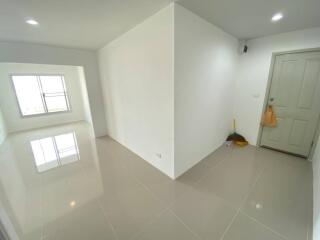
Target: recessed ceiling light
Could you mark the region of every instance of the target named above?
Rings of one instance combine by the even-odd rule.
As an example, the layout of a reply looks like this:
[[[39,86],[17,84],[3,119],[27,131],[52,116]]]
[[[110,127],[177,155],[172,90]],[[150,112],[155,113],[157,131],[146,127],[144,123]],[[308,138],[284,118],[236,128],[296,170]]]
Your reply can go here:
[[[263,209],[263,205],[259,203],[257,203],[255,207],[256,207],[257,210],[259,210]]]
[[[38,23],[37,21],[33,19],[28,19],[30,20],[26,20],[26,24],[27,23],[31,25],[39,25],[39,21]]]
[[[283,14],[281,13],[276,13],[276,15],[275,13],[271,19],[272,22],[276,22],[282,19],[283,18]]]
[[[75,207],[76,203],[76,201],[71,201],[69,204],[71,208]]]

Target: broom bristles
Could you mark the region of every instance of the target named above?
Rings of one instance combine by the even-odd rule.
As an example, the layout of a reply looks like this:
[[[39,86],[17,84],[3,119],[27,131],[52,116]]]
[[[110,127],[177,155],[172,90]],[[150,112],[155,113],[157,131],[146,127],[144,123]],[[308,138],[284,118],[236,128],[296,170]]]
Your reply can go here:
[[[230,135],[229,135],[227,139],[227,141],[232,141],[236,142],[234,141],[242,142],[246,142],[246,139],[242,136],[240,134],[234,133]]]

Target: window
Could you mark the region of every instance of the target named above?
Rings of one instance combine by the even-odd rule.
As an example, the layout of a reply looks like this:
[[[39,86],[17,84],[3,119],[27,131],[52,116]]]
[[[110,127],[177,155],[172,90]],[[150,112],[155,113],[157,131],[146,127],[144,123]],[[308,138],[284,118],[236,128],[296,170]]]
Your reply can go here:
[[[27,116],[59,112],[70,111],[69,101],[67,96],[64,78],[62,75],[11,75],[16,94],[20,110],[22,116]]]
[[[70,133],[64,134],[56,136],[44,138],[36,140],[30,142],[32,150],[34,157],[35,164],[37,168],[38,172],[42,172],[61,166],[74,162],[78,161],[80,158],[79,152],[77,144],[76,137],[74,132]]]

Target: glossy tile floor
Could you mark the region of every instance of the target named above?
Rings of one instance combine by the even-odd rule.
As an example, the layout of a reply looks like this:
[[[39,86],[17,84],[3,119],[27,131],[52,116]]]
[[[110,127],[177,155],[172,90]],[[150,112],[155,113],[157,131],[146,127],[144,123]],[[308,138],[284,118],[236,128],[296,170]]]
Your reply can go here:
[[[261,148],[249,146],[244,148],[228,147],[221,147],[188,172],[174,182],[118,143],[108,138],[93,139],[89,126],[85,122],[58,127],[38,130],[11,135],[0,148],[0,217],[3,224],[14,239],[27,240],[98,240],[102,239],[135,240],[192,240],[196,239],[225,240],[306,240],[311,232],[312,184],[311,164],[306,160]]]

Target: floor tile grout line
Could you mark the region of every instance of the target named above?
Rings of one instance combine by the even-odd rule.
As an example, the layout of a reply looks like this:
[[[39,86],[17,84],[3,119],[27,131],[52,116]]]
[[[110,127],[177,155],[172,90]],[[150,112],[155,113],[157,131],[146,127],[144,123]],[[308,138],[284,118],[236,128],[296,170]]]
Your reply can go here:
[[[220,196],[214,193],[211,193],[211,195],[218,199],[225,204],[225,205],[234,210],[237,210],[237,207],[232,203]],[[172,208],[175,202],[174,200],[170,205],[169,207],[173,212],[174,210]],[[182,194],[178,197],[181,198],[184,194],[188,193],[186,192]],[[197,185],[193,186],[190,187],[192,188],[197,187]],[[220,162],[222,162],[221,160]],[[189,189],[188,191],[190,191]]]
[[[149,226],[166,211],[170,211],[187,229],[188,230],[195,236],[200,239],[202,238],[192,230],[191,230],[187,224],[183,222],[183,220],[178,217],[175,212],[171,209],[174,203],[174,201],[171,203],[169,203],[167,208],[166,208],[161,212],[148,224]],[[149,188],[149,187],[142,182],[141,181],[135,174],[132,174],[132,176],[136,181],[140,183],[141,187],[142,186],[153,195],[156,199],[162,203],[167,204],[154,193]],[[212,165],[214,166],[209,166],[206,164],[204,164],[210,168],[209,171],[216,167],[221,163],[225,161],[223,160],[220,161],[216,163]],[[205,177],[207,176],[207,174],[203,174],[203,176],[201,177],[196,181],[192,184],[195,184],[199,182]],[[129,240],[132,240],[140,234],[142,234],[143,231],[139,231],[141,232],[134,234],[134,236]],[[127,164],[123,163],[122,164],[123,166],[128,169],[128,168]],[[219,199],[224,201],[226,201],[218,196],[217,196]],[[227,203],[228,206],[233,208],[233,206],[228,204]],[[177,180],[173,180],[171,181],[175,181]],[[180,194],[183,195],[183,194],[184,193]]]
[[[234,205],[235,204],[230,203],[229,201],[218,195],[214,194],[213,195],[221,201],[224,202],[225,205],[232,209],[236,210],[236,215],[237,213],[237,212],[241,210],[242,207],[247,200],[254,189],[255,186],[259,180],[261,176],[264,172],[266,168],[266,167],[262,169],[257,176],[253,184],[250,188],[247,194],[242,201],[237,209]],[[226,160],[221,160],[213,165],[210,169],[211,170],[221,163],[225,161]],[[174,204],[173,202],[170,206],[170,209],[173,213],[174,211],[172,208]],[[235,149],[230,150],[233,152],[234,150]],[[204,176],[200,179],[202,179],[206,176]],[[207,175],[206,173],[205,175]]]
[[[188,230],[196,237],[199,239],[203,239],[202,238],[199,234],[196,233],[183,221],[173,210],[169,209],[170,212],[177,218],[180,223],[184,225],[187,229]]]
[[[257,223],[270,231],[276,235],[286,240],[288,240],[287,237],[284,236],[273,229],[262,223],[253,217],[249,216],[244,210],[242,210],[246,202],[249,198],[251,194],[254,190],[257,184],[262,176],[266,171],[267,167],[264,167],[259,174],[256,179],[254,183],[244,200],[241,204],[240,208],[238,209],[239,213],[241,213]],[[223,240],[222,238],[221,240]]]
[[[288,239],[275,231],[273,229],[266,226],[255,219],[251,217],[245,213],[241,210],[243,206],[248,199],[250,195],[253,191],[260,178],[264,172],[265,169],[263,169],[257,177],[253,185],[247,195],[244,199],[237,211],[237,212],[234,216],[229,224],[225,230],[220,240],[223,240],[225,236],[228,232],[230,229],[236,218],[240,213],[248,217],[252,220],[253,220],[276,235],[279,236],[285,240],[289,240]]]
[[[245,204],[245,203],[248,199],[254,190],[257,184],[264,173],[266,172],[267,166],[264,166],[258,174],[258,175],[253,184],[249,190],[248,193],[241,204],[239,209],[243,208]],[[255,160],[257,157],[257,153],[255,150]]]
[[[210,172],[211,171],[216,168],[217,168],[219,164],[225,161],[226,160],[220,160],[219,162],[215,163],[211,166],[208,165],[204,163],[204,165],[205,165],[209,168],[207,173],[204,173],[198,180],[194,181],[194,183],[192,184],[196,185],[202,180],[206,177],[207,177]]]
[[[217,168],[220,165],[227,160],[224,159],[222,160],[221,160],[217,162],[210,166],[210,165],[204,162],[203,164],[208,167],[209,167],[209,171],[210,171]],[[193,183],[196,185],[210,173],[205,173],[205,174]],[[232,147],[226,147],[224,144],[222,145],[218,148],[215,150],[217,150],[222,147],[229,148],[231,152],[231,156],[232,156],[232,152],[233,154],[235,148],[231,146]],[[212,153],[213,155],[215,151],[213,152],[207,156],[207,157],[211,155]],[[205,159],[206,158],[202,159],[199,163]],[[264,171],[266,167],[262,170],[260,171]]]
[[[147,227],[148,226],[151,226],[154,221],[155,221],[163,214],[167,211],[173,212],[169,209],[172,205],[172,203],[167,204],[167,203],[160,198],[145,184],[133,173],[131,172],[130,176],[142,187],[151,194],[155,201],[157,201],[163,205],[164,207],[159,213],[152,217],[152,218],[149,223],[145,223]],[[136,238],[134,237],[136,237],[143,233],[144,231],[142,228],[140,232],[139,230],[138,232],[133,234],[133,236],[128,239],[132,240]],[[126,170],[129,171],[129,167],[128,166],[125,162],[120,162],[121,166]],[[116,233],[112,224],[110,223],[114,232],[116,235],[117,239],[119,239],[119,238]],[[192,231],[190,232],[194,234]]]
[[[214,164],[210,166],[210,165],[204,162],[203,164],[209,168],[207,173],[204,173],[203,176],[201,176],[198,180],[194,181],[194,183],[192,184],[196,185],[202,180],[206,177],[207,177],[211,170],[215,169],[221,164],[227,160],[224,159],[219,161],[214,163]],[[225,147],[226,146],[222,145],[213,152],[206,157],[208,157],[221,147]],[[198,163],[201,163],[204,159],[205,161],[205,158],[203,159]],[[231,149],[231,154],[233,151],[233,149]],[[192,169],[191,167],[190,171]]]
[[[151,220],[145,223],[145,227],[147,226],[151,226],[158,218],[162,216],[162,214],[163,214],[170,209],[170,205],[170,204],[168,204],[160,198],[145,184],[132,172],[128,169],[130,169],[128,165],[124,162],[121,162],[122,167],[127,171],[131,172],[130,173],[130,176],[142,187],[148,192],[150,193],[154,200],[159,202],[160,204],[164,206],[164,208],[158,213],[150,219]],[[129,237],[130,240],[133,240],[145,231],[145,229],[141,229],[141,230],[135,233],[134,233],[132,237]],[[146,160],[141,160],[144,161]],[[168,205],[169,205],[169,206],[165,206]]]
[[[120,164],[123,169],[123,170],[131,172],[130,173],[130,177],[139,185],[148,192],[149,192],[154,200],[160,203],[164,207],[159,213],[152,217],[151,221],[146,223],[145,224],[150,226],[153,222],[154,221],[170,208],[170,206],[165,206],[166,204],[163,200],[158,197],[155,193],[148,188],[148,186],[143,183],[134,173],[129,170],[129,167],[125,162],[121,161]],[[116,236],[116,239],[119,240],[118,234],[116,232],[114,227],[110,221],[108,220],[107,220],[111,226],[115,236]],[[143,232],[143,230],[133,234],[133,237],[129,237],[130,240],[133,239]]]
[[[158,213],[149,220],[151,221],[146,222],[144,227],[137,232],[132,235],[132,236],[127,239],[132,240],[134,240],[135,239],[143,233],[144,233],[147,227],[149,227],[156,221],[164,214],[170,210],[169,207],[167,207],[163,209]]]
[[[260,178],[264,172],[266,168],[265,168],[261,170],[258,174],[252,185],[248,191],[249,192],[245,195],[238,208],[235,209],[237,210],[241,210],[241,209],[245,203],[246,202],[253,191]],[[215,194],[214,195],[225,202],[225,204],[232,208],[235,208],[235,206],[227,200]]]
[[[218,198],[220,201],[224,202],[225,205],[232,209],[235,209],[234,205],[228,202],[228,201],[221,197],[215,194],[214,193],[214,197]],[[234,215],[226,229],[225,231],[226,233],[231,226],[233,222],[239,213],[241,207],[239,207],[236,211],[235,215]],[[185,224],[175,212],[172,208],[173,204],[171,204],[169,208],[172,213],[186,226],[188,227],[188,230],[194,233],[193,231],[189,229],[189,227]],[[200,238],[202,237],[197,234],[194,235],[201,237]],[[219,240],[223,240],[223,238],[222,238]],[[221,236],[224,236],[225,232],[224,234]],[[220,163],[223,161],[218,162]],[[219,163],[215,164],[216,165]]]
[[[239,214],[240,213],[240,209],[239,208],[235,214],[226,228],[223,233],[221,237],[220,236],[220,240],[223,240],[228,232],[232,226],[235,220]]]
[[[288,238],[275,230],[273,228],[266,225],[262,223],[258,220],[246,213],[243,208],[245,204],[245,203],[248,199],[256,186],[258,182],[262,176],[266,171],[267,167],[265,166],[261,171],[255,182],[247,196],[243,203],[240,205],[243,205],[239,208],[239,212],[258,224],[271,232],[281,238],[285,240],[289,240]],[[307,236],[307,240],[308,240],[308,234],[310,230],[308,227]]]
[[[102,204],[98,198],[97,201],[99,208],[100,208],[105,219],[109,225],[114,236],[116,240],[119,240],[119,237],[115,229],[115,228],[109,219],[105,212],[105,210],[102,205]],[[81,168],[85,176],[88,177],[87,173],[85,169],[82,164],[80,164],[80,168]]]
[[[153,195],[154,197],[155,198],[163,204],[168,204],[169,206],[169,208],[171,208],[174,202],[174,201],[170,203],[169,204],[164,201],[160,198],[145,184],[134,174],[131,174],[131,175],[136,181],[137,182]],[[211,166],[208,165],[204,163],[206,166],[210,168],[209,171],[216,167],[221,163],[225,161],[226,160],[221,160]],[[206,173],[197,180],[192,183],[196,185],[199,182],[205,177],[207,176],[207,173]],[[121,165],[129,171],[128,169],[128,165],[126,163],[122,162],[121,161]],[[171,181],[177,181],[177,179],[173,180]],[[208,155],[210,155],[214,153],[213,151],[212,153]],[[222,146],[223,146],[222,144],[219,148]],[[146,160],[141,159],[144,161]],[[230,150],[233,151],[233,149]],[[202,160],[199,162],[200,163]]]
[[[231,157],[234,151],[234,147],[230,146],[232,147],[228,147],[223,144],[214,151],[207,156],[208,157],[213,154],[220,148],[222,148],[220,147],[228,149],[230,149],[225,151],[230,151],[230,155]],[[204,162],[203,164],[211,168],[217,167],[217,165],[222,164],[222,162],[226,161],[224,156],[224,159],[217,162],[210,166],[211,165]],[[206,158],[202,159],[205,160],[205,159]],[[202,161],[201,159],[200,163]]]
[[[220,239],[221,240],[223,240],[226,234],[227,234],[235,220],[240,213],[241,212],[241,208],[244,206],[245,202],[246,202],[253,191],[260,178],[264,172],[265,170],[265,168],[261,170],[261,171],[256,178],[252,186],[243,200],[240,204],[239,208],[238,208],[236,213],[233,217],[231,221],[225,230],[223,234]]]
[[[169,208],[170,207],[170,204],[167,204],[164,200],[159,197],[145,184],[134,174],[132,172],[131,176],[137,183],[138,184],[142,187],[148,192],[149,192],[154,199],[155,200],[162,204],[163,206],[168,205],[167,208]],[[129,172],[128,167],[128,166],[124,164],[124,166]],[[165,206],[164,208],[166,208]]]
[[[164,205],[168,204],[159,197],[145,184],[132,172],[129,170],[130,168],[125,162],[121,162],[122,167],[127,171],[131,172],[130,173],[130,176],[140,185],[147,191],[151,194],[153,198],[159,202]],[[146,160],[142,159],[141,160],[146,162]],[[156,169],[156,170],[160,171],[157,169]],[[153,165],[152,167],[154,167]]]
[[[192,188],[193,188],[197,187],[200,181],[204,179],[204,178],[208,176],[209,172],[205,173],[204,172],[203,176],[202,176],[197,180],[193,182],[190,186]],[[218,162],[211,166],[210,166],[206,164],[205,165],[210,169],[207,171],[211,171],[214,168],[216,168],[218,164],[224,161],[225,160],[222,160]],[[169,204],[169,207],[173,213],[173,210],[171,209],[173,206],[175,201],[174,201]],[[226,201],[226,200],[219,196],[215,194],[213,195],[221,200]],[[228,204],[228,207],[235,208],[231,205],[233,204],[226,203],[227,206]],[[183,195],[189,191],[187,190],[186,192],[180,194],[179,198]],[[177,180],[172,180],[175,181]]]
[[[101,200],[97,200],[100,210],[101,208],[102,213],[108,224],[109,224],[113,234],[116,240],[119,240],[119,237],[115,229],[115,228],[109,219],[106,213],[104,208],[103,207],[101,202],[99,201]]]
[[[264,169],[262,169],[256,178],[253,184],[249,190],[247,194],[244,198],[240,205],[239,210],[241,210],[244,206],[246,202],[249,198],[250,196],[253,192],[260,179],[265,172],[266,167],[265,169],[264,167]]]
[[[258,220],[244,212],[245,211],[240,210],[241,214],[245,215],[247,217],[261,226],[266,229],[270,231],[271,232],[284,240],[290,240],[287,237],[276,231],[270,227],[269,227],[266,225],[262,223]]]

